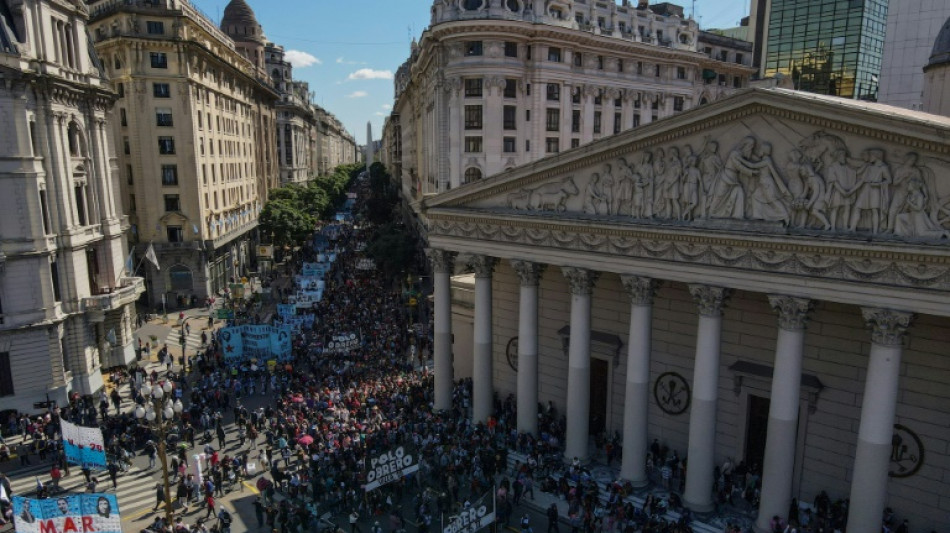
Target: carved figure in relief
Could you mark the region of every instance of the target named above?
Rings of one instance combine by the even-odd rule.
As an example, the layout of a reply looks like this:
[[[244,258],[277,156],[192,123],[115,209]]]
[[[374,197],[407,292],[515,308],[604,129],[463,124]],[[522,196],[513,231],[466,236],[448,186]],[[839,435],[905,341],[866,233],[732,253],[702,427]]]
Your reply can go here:
[[[702,187],[705,192],[702,198],[701,211],[701,216],[705,217],[709,215],[709,208],[710,196],[716,178],[724,165],[722,160],[718,153],[718,142],[712,140],[707,136],[704,140],[704,144],[700,151],[699,164],[699,168],[702,179]]]
[[[619,176],[614,197],[616,205],[616,215],[629,215],[633,216],[633,206],[635,182],[639,177],[635,175],[633,168],[627,162],[623,157],[617,160],[617,167]]]
[[[786,166],[788,177],[788,190],[791,196],[791,223],[797,227],[805,227],[808,223],[809,216],[813,216],[821,222],[825,231],[832,226],[825,215],[826,203],[824,181],[812,165],[808,158],[800,150],[794,149],[788,155],[789,160]]]
[[[832,163],[828,166],[825,173],[826,185],[826,201],[830,223],[833,229],[844,229],[849,222],[855,187],[856,172],[848,163],[847,151],[843,149],[836,149],[831,156]]]
[[[657,174],[657,184],[655,192],[654,213],[664,218],[681,219],[681,212],[679,203],[682,168],[682,162],[679,156],[679,150],[675,147],[670,147],[668,156],[663,172]]]
[[[849,231],[855,231],[864,211],[870,211],[872,231],[878,233],[882,222],[882,218],[886,217],[888,202],[888,186],[892,180],[890,168],[884,160],[884,152],[879,149],[870,149],[865,152],[867,164],[859,171],[859,179],[856,189],[856,197],[848,227]]]
[[[615,182],[612,171],[612,167],[609,163],[604,165],[601,176],[601,186],[603,194],[605,198],[605,214],[609,215],[613,215],[617,213],[616,198],[615,200],[614,192]]]
[[[530,204],[531,190],[523,189],[524,190],[509,193],[507,197],[507,206],[512,209],[521,210],[526,210],[530,208]]]
[[[790,214],[787,204],[792,198],[789,190],[771,158],[772,148],[770,143],[762,142],[756,153],[757,161],[750,163],[750,167],[757,170],[757,180],[753,181],[754,187],[750,195],[750,216],[754,219],[773,221],[780,221],[787,227],[790,223]]]
[[[542,185],[530,191],[529,209],[542,210],[552,210],[558,212],[562,212],[566,210],[566,200],[570,197],[577,195],[580,192],[572,177],[567,177],[559,182],[550,183]]]
[[[900,214],[896,215],[894,233],[900,236],[912,238],[950,238],[950,231],[946,230],[933,219],[927,211],[929,200],[928,188],[922,173],[918,173],[907,178],[905,184],[906,186]]]
[[[895,232],[895,228],[898,215],[906,208],[905,202],[909,193],[908,187],[911,180],[915,179],[925,183],[924,174],[925,167],[918,166],[918,153],[912,152],[907,153],[901,166],[894,170],[892,183],[889,189],[890,201],[890,205],[888,210],[887,223],[884,229],[889,232]]]
[[[653,214],[654,171],[653,160],[653,156],[651,152],[647,151],[643,153],[643,157],[637,173],[641,177],[636,182],[636,186],[634,194],[634,210],[640,214],[636,215],[639,218],[652,218]]]
[[[753,174],[754,170],[751,166],[750,158],[752,157],[755,141],[753,137],[746,137],[731,151],[722,169],[716,177],[709,195],[707,216],[714,218],[728,218],[745,219],[745,191],[742,184],[744,176]]]
[[[703,189],[702,176],[697,166],[699,156],[690,154],[685,159],[685,169],[683,175],[683,209],[682,216],[683,220],[694,220],[696,217],[696,212],[700,198],[705,196],[705,192]]]
[[[601,214],[607,214],[608,196],[601,181],[601,175],[596,172],[592,174],[585,191],[583,210],[585,213],[598,215]]]

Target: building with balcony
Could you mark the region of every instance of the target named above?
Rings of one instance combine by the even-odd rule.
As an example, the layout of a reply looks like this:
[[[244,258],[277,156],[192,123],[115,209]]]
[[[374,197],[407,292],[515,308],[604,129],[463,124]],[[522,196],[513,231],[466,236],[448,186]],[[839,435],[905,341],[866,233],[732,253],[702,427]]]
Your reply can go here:
[[[637,128],[719,98],[747,85],[751,74],[751,44],[701,31],[695,21],[683,16],[682,8],[668,3],[654,5],[590,1],[525,2],[519,0],[488,2],[474,0],[455,3],[433,2],[430,27],[411,45],[410,56],[396,71],[394,107],[383,131],[383,160],[402,184],[404,199],[417,203],[424,195],[435,194],[631,129]]]
[[[315,159],[319,175],[327,175],[340,165],[358,162],[359,155],[355,138],[344,127],[341,121],[329,111],[320,106],[314,104],[316,130]]]
[[[317,129],[309,85],[305,82],[293,80],[291,63],[284,58],[284,47],[268,42],[265,48],[265,64],[273,85],[280,95],[277,105],[277,129],[276,133],[280,180],[281,185],[306,182],[317,174],[316,155]]]
[[[90,32],[118,98],[111,134],[119,148],[120,197],[133,229],[130,236],[138,257],[153,243],[161,269],[144,262],[150,304],[160,306],[164,298],[172,306],[194,296],[201,299],[225,289],[230,279],[242,277],[253,265],[258,215],[270,189],[278,185],[277,130],[276,103],[280,97],[265,69],[265,37],[250,8],[243,0],[233,0],[225,9],[220,28],[186,0],[94,0],[88,3],[91,13]]]
[[[0,230],[0,402],[3,408],[31,412],[34,403],[54,400],[63,405],[72,394],[89,395],[102,388],[102,368],[124,364],[134,359],[132,328],[135,317],[134,303],[144,289],[143,279],[129,276],[124,264],[128,223],[116,194],[119,189],[109,112],[116,98],[105,78],[105,71],[87,36],[88,13],[83,2],[56,2],[41,0],[3,0],[0,4],[0,75],[5,82],[0,89]]]

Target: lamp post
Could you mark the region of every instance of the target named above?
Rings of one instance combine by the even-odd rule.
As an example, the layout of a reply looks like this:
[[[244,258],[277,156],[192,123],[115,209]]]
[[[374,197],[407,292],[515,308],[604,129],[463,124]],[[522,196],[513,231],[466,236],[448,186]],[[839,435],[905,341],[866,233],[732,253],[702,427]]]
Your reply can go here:
[[[183,406],[180,398],[172,401],[171,394],[173,387],[171,381],[166,381],[162,384],[153,386],[145,382],[140,389],[141,395],[147,399],[144,406],[140,405],[135,409],[134,414],[137,419],[144,421],[151,430],[159,436],[157,448],[162,467],[162,473],[164,488],[165,512],[167,525],[174,525],[166,450],[167,435],[169,428],[176,426],[175,416],[183,411]]]

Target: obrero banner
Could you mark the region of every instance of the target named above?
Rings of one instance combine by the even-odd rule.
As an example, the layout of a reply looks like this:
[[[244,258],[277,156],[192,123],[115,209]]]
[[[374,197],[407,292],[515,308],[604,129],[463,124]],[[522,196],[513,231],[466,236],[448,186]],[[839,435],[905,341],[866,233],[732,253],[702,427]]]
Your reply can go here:
[[[461,510],[458,515],[449,516],[447,523],[444,514],[442,522],[442,533],[475,533],[480,530],[489,526],[495,521],[494,491],[489,491],[468,507]]]
[[[25,533],[66,533],[70,532],[83,533],[99,532],[104,533],[122,533],[121,522],[116,494],[102,494],[92,493],[86,494],[39,500],[20,497],[12,497],[15,531]]]
[[[367,470],[365,491],[368,492],[406,476],[419,470],[418,456],[405,449],[404,445],[371,458]]]

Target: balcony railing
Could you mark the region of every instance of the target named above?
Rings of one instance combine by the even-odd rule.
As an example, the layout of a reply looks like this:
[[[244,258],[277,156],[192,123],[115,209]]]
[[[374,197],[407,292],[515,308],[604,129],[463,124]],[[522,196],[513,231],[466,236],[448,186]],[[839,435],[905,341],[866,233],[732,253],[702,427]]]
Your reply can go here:
[[[83,312],[96,311],[109,311],[117,309],[124,305],[134,302],[145,289],[144,282],[144,278],[138,277],[124,277],[120,279],[119,286],[112,288],[110,292],[103,294],[82,298],[81,303]]]

